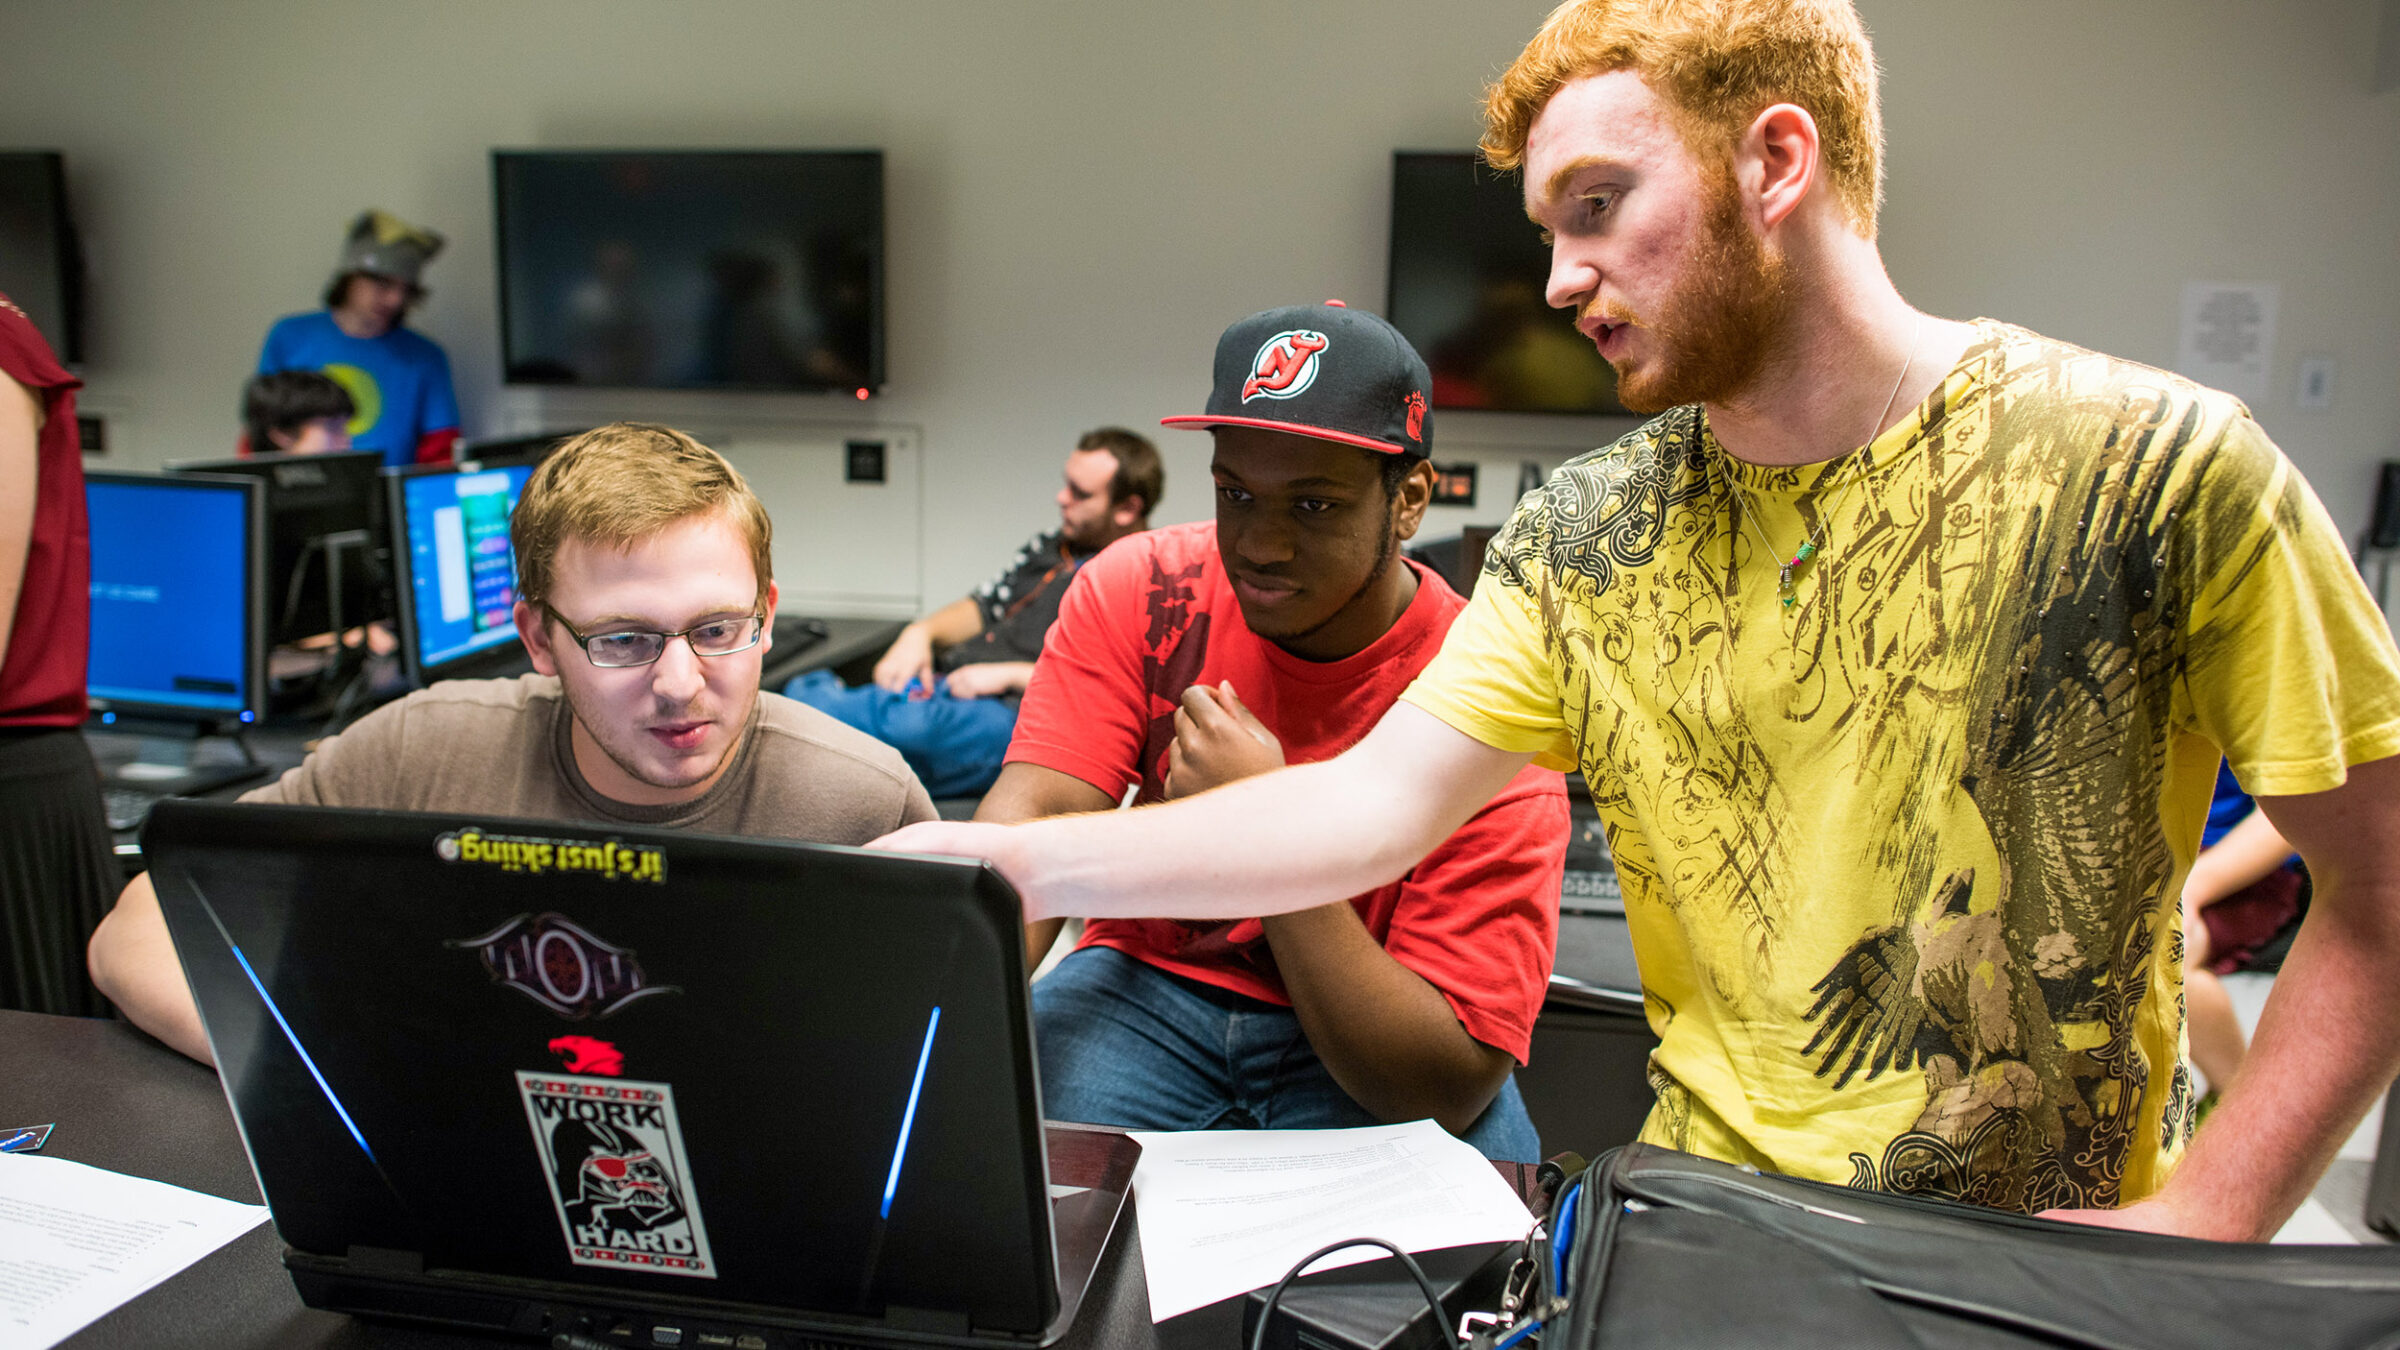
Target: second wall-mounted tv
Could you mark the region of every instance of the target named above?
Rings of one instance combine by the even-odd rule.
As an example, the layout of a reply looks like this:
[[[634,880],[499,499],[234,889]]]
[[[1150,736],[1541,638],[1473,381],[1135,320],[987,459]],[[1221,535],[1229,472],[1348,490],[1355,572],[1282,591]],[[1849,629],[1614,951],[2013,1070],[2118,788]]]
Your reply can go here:
[[[1519,178],[1494,172],[1471,152],[1395,152],[1387,317],[1425,357],[1432,375],[1435,408],[1624,415],[1612,368],[1574,327],[1571,312],[1550,308],[1544,300],[1550,253],[1524,211]]]
[[[883,161],[879,151],[494,151],[493,158],[505,377],[509,383],[637,388],[874,392],[884,383]]]

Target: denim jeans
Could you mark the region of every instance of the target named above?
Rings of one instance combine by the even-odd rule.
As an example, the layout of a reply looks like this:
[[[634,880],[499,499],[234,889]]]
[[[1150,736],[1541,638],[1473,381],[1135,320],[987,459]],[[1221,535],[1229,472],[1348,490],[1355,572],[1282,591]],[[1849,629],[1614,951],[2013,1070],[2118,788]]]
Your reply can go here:
[[[1310,1047],[1292,1010],[1219,991],[1209,994],[1112,948],[1093,946],[1074,951],[1031,988],[1045,1115],[1058,1120],[1155,1130],[1344,1128],[1381,1123],[1342,1090]],[[1512,1076],[1463,1138],[1496,1161],[1538,1162],[1541,1147]]]
[[[934,799],[968,797],[986,792],[996,779],[1012,737],[1017,714],[1015,701],[998,698],[961,699],[948,696],[945,682],[937,682],[931,697],[913,697],[916,687],[898,694],[872,684],[849,689],[831,671],[819,669],[794,678],[784,688],[785,695],[821,711],[897,749]]]

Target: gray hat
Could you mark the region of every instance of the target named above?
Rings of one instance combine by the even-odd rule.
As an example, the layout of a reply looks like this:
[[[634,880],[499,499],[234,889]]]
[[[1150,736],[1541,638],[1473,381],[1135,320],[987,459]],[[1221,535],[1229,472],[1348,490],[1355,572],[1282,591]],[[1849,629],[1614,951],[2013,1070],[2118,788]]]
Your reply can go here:
[[[440,233],[410,224],[382,210],[368,210],[357,217],[351,225],[334,275],[336,280],[358,272],[417,286],[423,265],[441,250],[446,241]]]

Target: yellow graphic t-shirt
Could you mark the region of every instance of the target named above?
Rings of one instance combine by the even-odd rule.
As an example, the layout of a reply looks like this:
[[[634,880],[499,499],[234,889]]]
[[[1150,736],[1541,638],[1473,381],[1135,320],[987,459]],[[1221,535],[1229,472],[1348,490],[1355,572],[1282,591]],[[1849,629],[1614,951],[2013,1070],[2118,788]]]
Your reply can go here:
[[[1978,340],[1917,412],[1852,456],[1799,469],[1732,461],[1689,406],[1567,465],[1519,505],[1442,652],[1404,697],[1479,740],[1585,773],[1616,857],[1657,1050],[1646,1140],[1792,1175],[2019,1209],[2126,1204],[2156,1190],[2192,1129],[2192,1082],[2182,1062],[2179,897],[2223,755],[2249,792],[2295,795],[2339,786],[2349,765],[2400,752],[2400,657],[2322,506],[2237,400],[2168,375],[1982,320]]]

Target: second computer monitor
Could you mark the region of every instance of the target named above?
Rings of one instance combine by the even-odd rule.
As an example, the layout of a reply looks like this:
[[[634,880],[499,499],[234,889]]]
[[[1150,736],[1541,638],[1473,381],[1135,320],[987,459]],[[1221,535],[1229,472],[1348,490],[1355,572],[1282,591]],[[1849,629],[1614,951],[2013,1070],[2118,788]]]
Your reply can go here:
[[[392,606],[384,559],[389,547],[379,475],[382,462],[379,452],[357,452],[260,454],[243,458],[176,463],[174,471],[253,476],[267,484],[268,537],[267,600],[272,642],[286,643],[391,617]]]
[[[533,469],[525,464],[494,466],[464,464],[400,470],[387,473],[402,657],[410,678],[419,685],[470,672],[515,654],[517,638],[512,616],[518,590],[509,530],[510,517]]]

